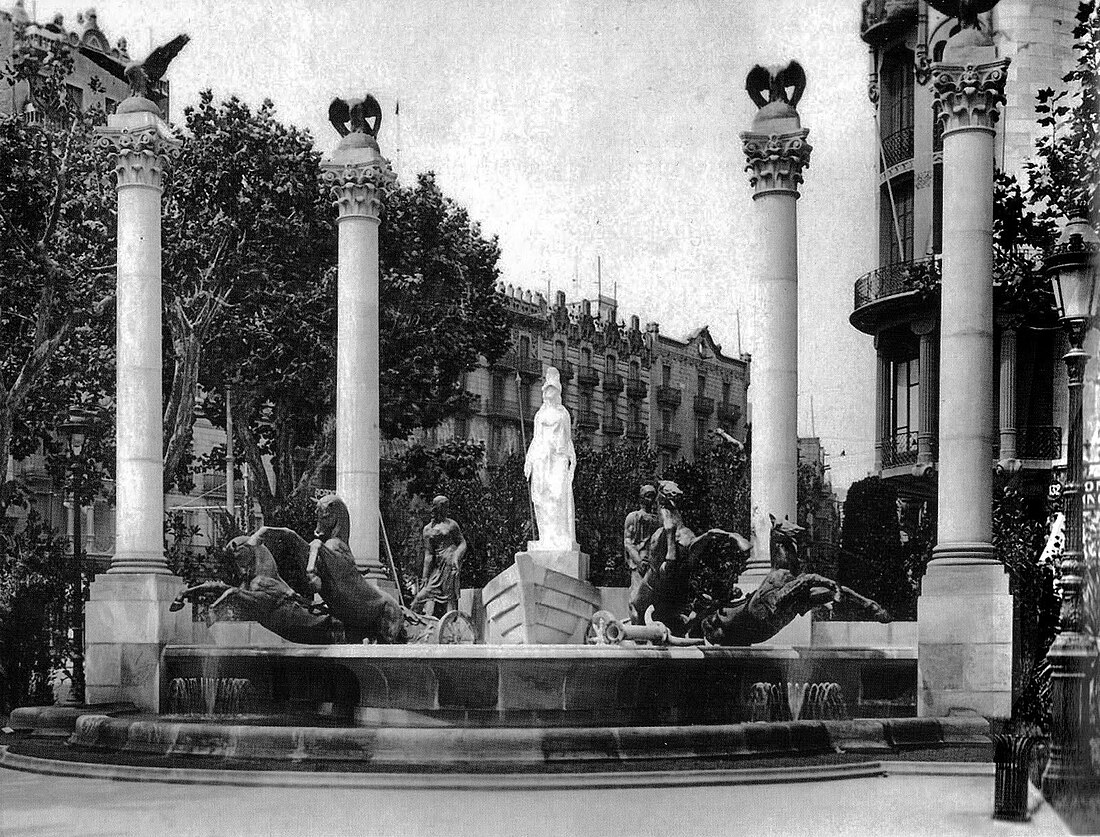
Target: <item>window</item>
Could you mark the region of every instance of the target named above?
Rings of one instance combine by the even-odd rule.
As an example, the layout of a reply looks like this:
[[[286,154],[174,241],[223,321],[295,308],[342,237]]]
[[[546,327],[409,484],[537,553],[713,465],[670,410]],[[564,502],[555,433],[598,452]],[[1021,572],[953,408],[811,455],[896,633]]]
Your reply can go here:
[[[617,419],[617,399],[612,396],[607,396],[605,399],[605,414],[606,418],[613,421]]]
[[[901,452],[916,449],[916,437],[919,427],[919,358],[914,357],[906,360],[894,361],[892,365],[892,419],[895,437],[897,441],[897,450]]]
[[[468,425],[467,418],[462,415],[454,417],[454,439],[463,439],[467,438],[468,432]]]
[[[630,364],[629,371],[630,379],[635,381],[640,380],[640,364],[637,360],[633,360]]]
[[[662,385],[666,387],[671,386],[671,366],[665,362],[662,367]]]
[[[606,355],[605,366],[605,370],[606,374],[611,375],[615,374],[617,366],[616,365],[616,358],[613,354]]]
[[[494,374],[492,381],[492,397],[494,402],[499,403],[505,398],[505,377],[501,374]]]
[[[911,134],[914,118],[914,79],[913,75],[914,57],[910,49],[898,48],[887,53],[883,59],[881,71],[880,128],[884,145],[888,145],[887,140],[898,132],[908,130],[910,134],[910,157],[911,155]]]
[[[559,367],[560,369],[566,358],[566,347],[564,341],[558,340],[554,344],[554,365]]]
[[[913,211],[914,196],[913,191],[913,181],[911,175],[893,180],[889,186],[885,184],[881,187],[880,214],[880,264],[886,265],[913,260],[913,238],[914,234]],[[895,212],[898,225],[895,230]],[[902,238],[899,244],[898,235]]]
[[[697,394],[700,396],[704,396],[706,392],[706,384],[707,378],[705,374],[698,374],[697,379]]]
[[[722,404],[730,404],[731,387],[731,383],[725,380],[722,384]]]
[[[702,442],[706,440],[708,429],[708,418],[701,416],[696,419],[695,437],[697,442]]]
[[[591,412],[592,408],[592,399],[591,392],[587,390],[581,390],[579,393],[579,409],[583,412]]]
[[[587,348],[581,348],[581,363],[583,367],[590,368],[592,364],[592,359],[591,350]]]
[[[66,84],[66,90],[70,102],[78,112],[83,112],[84,92],[82,88],[71,84]]]
[[[671,410],[665,409],[661,413],[662,419],[662,431],[671,431],[672,415]]]
[[[529,336],[521,335],[519,342],[519,353],[521,357],[531,357],[531,340]]]
[[[641,408],[639,403],[633,400],[629,405],[629,420],[631,424],[636,427],[641,424]]]

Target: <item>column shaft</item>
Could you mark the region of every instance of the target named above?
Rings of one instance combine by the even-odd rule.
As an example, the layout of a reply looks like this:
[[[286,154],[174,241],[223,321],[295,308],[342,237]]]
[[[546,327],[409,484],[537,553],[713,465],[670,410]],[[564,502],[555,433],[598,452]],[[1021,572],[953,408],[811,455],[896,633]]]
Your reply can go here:
[[[361,566],[377,562],[379,537],[379,338],[378,315],[378,218],[373,216],[345,215],[338,220],[338,308],[336,490],[347,506],[353,523],[350,543]]]
[[[751,468],[752,523],[754,547],[746,575],[766,574],[770,569],[770,515],[797,521],[797,345],[798,323],[797,292],[797,206],[795,193],[777,191],[755,195],[756,210],[763,230],[762,250],[760,260],[760,331],[754,348],[752,381],[753,425]]]
[[[1000,332],[1000,343],[999,364],[1000,368],[999,391],[999,429],[1000,441],[999,460],[1004,461],[1015,460],[1017,456],[1016,393],[1017,333],[1013,325],[1005,325]]]

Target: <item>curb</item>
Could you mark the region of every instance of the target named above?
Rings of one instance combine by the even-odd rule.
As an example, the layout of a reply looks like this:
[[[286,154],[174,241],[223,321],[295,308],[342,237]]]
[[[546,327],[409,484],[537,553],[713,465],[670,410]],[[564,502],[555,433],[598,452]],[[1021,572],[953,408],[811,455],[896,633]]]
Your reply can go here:
[[[492,783],[487,785],[487,774],[446,773],[442,774],[267,771],[148,767],[61,761],[11,753],[0,747],[0,767],[45,775],[109,780],[214,785],[429,790],[524,790],[726,786],[823,781],[885,777],[891,772],[887,764],[875,761],[855,764],[778,768],[634,772],[536,773],[528,774],[491,774]]]

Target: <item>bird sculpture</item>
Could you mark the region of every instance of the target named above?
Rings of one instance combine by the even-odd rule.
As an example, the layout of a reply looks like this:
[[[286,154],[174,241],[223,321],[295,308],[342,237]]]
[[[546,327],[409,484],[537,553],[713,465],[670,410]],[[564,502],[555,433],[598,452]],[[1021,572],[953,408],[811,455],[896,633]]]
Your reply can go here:
[[[761,108],[772,102],[783,102],[789,104],[792,108],[796,107],[806,88],[806,74],[798,61],[791,61],[787,66],[782,68],[755,66],[749,73],[746,79],[746,89],[753,102]],[[792,88],[792,92],[788,95],[787,88]]]
[[[329,120],[342,138],[352,132],[360,132],[376,138],[382,122],[382,112],[378,101],[368,93],[363,99],[346,99],[336,98],[331,102],[329,109]]]
[[[124,75],[130,86],[131,96],[152,100],[154,96],[151,86],[163,78],[171,62],[191,38],[186,34],[182,34],[155,49],[143,60],[129,63],[124,70]]]
[[[943,14],[957,19],[962,28],[980,28],[978,16],[988,12],[997,4],[998,0],[929,0],[929,5]]]

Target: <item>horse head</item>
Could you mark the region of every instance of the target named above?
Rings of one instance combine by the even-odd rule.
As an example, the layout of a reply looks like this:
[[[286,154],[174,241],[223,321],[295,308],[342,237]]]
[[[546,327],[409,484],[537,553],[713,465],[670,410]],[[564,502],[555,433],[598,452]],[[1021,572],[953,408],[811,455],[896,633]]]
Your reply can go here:
[[[346,543],[350,540],[350,514],[344,501],[335,494],[330,494],[320,498],[317,502],[316,509],[316,521],[315,536],[325,541],[335,538]]]
[[[770,548],[772,565],[776,568],[782,567],[798,573],[800,538],[806,532],[805,528],[793,523],[786,517],[782,520],[777,520],[774,516],[770,516],[771,521]]]

